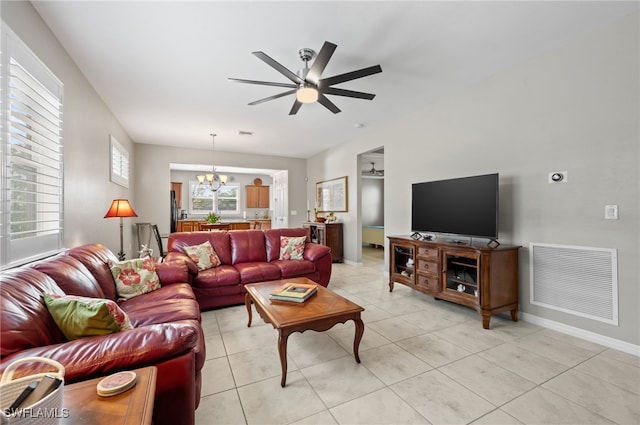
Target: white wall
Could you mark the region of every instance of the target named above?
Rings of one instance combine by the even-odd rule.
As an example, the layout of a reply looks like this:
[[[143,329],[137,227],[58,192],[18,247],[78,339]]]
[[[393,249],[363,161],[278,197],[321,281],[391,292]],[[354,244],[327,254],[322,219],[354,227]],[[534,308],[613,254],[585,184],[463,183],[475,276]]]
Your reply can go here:
[[[63,135],[64,175],[64,245],[70,247],[88,243],[102,243],[114,252],[119,251],[119,220],[103,218],[114,198],[129,198],[136,208],[133,183],[128,190],[109,181],[109,135],[113,134],[129,152],[133,161],[135,155],[133,143],[107,107],[41,19],[30,3],[25,1],[3,2],[0,9],[2,18],[9,26],[64,84],[64,131]],[[125,249],[130,259],[132,235],[131,219],[125,219]]]
[[[169,233],[170,212],[169,207],[169,191],[171,175],[168,163],[201,164],[203,157],[211,156],[211,150],[186,149],[148,144],[135,144],[136,158],[134,165],[136,178],[135,182],[136,194],[136,211],[141,222],[157,223],[161,234]],[[264,156],[216,151],[216,167],[231,166],[238,167],[289,170],[289,208],[298,212],[296,216],[289,216],[289,227],[300,227],[305,216],[302,212],[306,210],[305,191],[306,161],[301,159],[273,156]]]
[[[639,15],[634,14],[595,33],[559,48],[468,88],[457,95],[425,108],[386,127],[368,129],[359,139],[308,160],[309,175],[313,182],[348,174],[350,212],[339,216],[345,224],[345,256],[347,261],[358,262],[357,192],[358,154],[383,144],[385,148],[385,235],[409,234],[410,230],[411,183],[431,180],[498,172],[501,178],[500,209],[500,242],[520,244],[520,305],[524,312],[636,345],[640,343],[638,303],[640,299],[638,262],[640,237],[639,86]],[[529,242],[538,242],[618,249],[619,303],[619,327],[531,305],[529,301],[529,275],[528,246]],[[569,178],[566,184],[549,185],[547,181],[548,171],[568,170]],[[608,204],[619,204],[620,220],[604,220],[604,207]]]

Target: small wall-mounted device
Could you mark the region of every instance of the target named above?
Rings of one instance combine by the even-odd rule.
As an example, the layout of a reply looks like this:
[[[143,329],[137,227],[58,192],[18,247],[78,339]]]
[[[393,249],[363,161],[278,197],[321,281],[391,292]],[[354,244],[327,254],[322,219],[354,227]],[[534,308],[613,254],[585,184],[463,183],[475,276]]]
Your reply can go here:
[[[618,205],[605,205],[605,219],[610,219],[617,220],[618,218]]]
[[[566,183],[568,175],[567,171],[559,171],[555,172],[550,172],[548,176],[549,176],[549,183]]]

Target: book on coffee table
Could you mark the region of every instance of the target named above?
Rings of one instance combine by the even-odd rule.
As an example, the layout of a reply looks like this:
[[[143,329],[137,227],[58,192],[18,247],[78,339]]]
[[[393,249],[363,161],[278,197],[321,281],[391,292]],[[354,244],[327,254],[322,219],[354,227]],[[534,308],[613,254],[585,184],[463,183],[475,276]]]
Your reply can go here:
[[[296,302],[300,303],[306,301],[310,297],[317,292],[317,287],[315,284],[289,283],[280,287],[271,293],[269,297],[273,300],[282,301]]]

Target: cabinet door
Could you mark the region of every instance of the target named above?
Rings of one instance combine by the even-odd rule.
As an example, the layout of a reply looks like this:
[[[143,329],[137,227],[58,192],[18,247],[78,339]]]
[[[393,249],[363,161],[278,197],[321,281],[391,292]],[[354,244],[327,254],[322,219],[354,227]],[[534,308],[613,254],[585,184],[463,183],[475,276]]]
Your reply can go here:
[[[333,262],[343,262],[343,234],[342,223],[337,223],[333,224],[325,224],[325,240],[324,244],[330,247],[332,256]]]
[[[230,228],[232,230],[248,230],[252,227],[251,226],[249,222],[240,222],[236,223],[231,223]]]
[[[391,248],[390,267],[390,275],[391,279],[413,285],[415,281],[415,250],[414,245],[392,242],[390,248]]]
[[[179,221],[178,223],[179,227],[178,231],[187,232],[198,231],[199,229],[198,221]]]
[[[269,208],[269,186],[264,186],[248,185],[245,186],[246,190],[246,208]]]
[[[311,224],[307,224],[302,226],[307,229],[310,241],[314,243],[322,245],[326,245],[325,232],[325,227],[322,225]]]
[[[477,253],[469,252],[457,252],[444,250],[442,256],[442,260],[444,268],[443,277],[443,289],[449,293],[454,294],[465,300],[474,304],[478,304],[480,295],[479,291],[480,279],[480,257]]]
[[[246,191],[246,207],[249,208],[258,208],[259,199],[259,195],[258,186],[248,185],[246,187],[245,185]]]
[[[258,208],[269,208],[269,195],[270,193],[269,186],[258,186]]]

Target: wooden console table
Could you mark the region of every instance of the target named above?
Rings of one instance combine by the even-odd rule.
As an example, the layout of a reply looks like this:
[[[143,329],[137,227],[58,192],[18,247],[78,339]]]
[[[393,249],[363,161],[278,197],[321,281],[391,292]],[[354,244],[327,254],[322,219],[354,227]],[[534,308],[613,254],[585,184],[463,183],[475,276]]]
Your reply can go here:
[[[330,247],[333,262],[343,263],[343,230],[342,223],[303,222],[302,227],[306,229],[311,242]]]
[[[82,424],[103,425],[151,425],[154,403],[157,369],[152,366],[133,370],[137,375],[137,383],[133,388],[121,394],[110,397],[101,397],[97,395],[97,385],[104,377],[76,383],[64,386],[63,406],[67,411],[60,420],[60,425]]]

